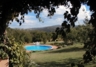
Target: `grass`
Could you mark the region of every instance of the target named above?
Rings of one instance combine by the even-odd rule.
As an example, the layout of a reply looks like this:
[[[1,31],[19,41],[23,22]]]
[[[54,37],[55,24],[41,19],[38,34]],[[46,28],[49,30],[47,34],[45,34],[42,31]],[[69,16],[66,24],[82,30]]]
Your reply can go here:
[[[82,61],[82,57],[85,51],[84,50],[83,48],[82,50],[83,45],[76,43],[78,44],[71,45],[73,46],[69,46],[59,49],[46,51],[34,52],[33,52],[31,57],[33,61],[35,61],[38,65],[39,63],[40,67],[70,67],[70,63],[75,62],[73,63],[77,63],[81,61]],[[94,65],[91,63],[90,64],[86,64],[85,67],[93,67],[95,65],[95,67],[96,67],[95,63]]]

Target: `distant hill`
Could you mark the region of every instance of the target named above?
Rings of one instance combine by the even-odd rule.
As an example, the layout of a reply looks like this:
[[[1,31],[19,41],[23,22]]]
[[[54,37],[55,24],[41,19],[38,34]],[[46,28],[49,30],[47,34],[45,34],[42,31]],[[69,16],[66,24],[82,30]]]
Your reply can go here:
[[[61,25],[53,25],[55,26],[51,26],[39,28],[29,28],[29,30],[37,31],[41,31],[50,32],[54,32],[55,31],[57,27],[61,27]]]

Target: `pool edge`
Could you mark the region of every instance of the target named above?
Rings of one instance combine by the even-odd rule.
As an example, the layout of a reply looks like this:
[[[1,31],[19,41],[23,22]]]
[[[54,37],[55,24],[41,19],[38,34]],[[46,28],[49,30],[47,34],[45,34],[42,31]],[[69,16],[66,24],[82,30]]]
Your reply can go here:
[[[53,47],[49,50],[53,50],[59,48],[57,46],[53,45],[44,45],[46,46],[50,46]],[[26,50],[26,52],[31,52],[33,50]],[[26,45],[23,47],[28,46],[33,46],[31,45]]]

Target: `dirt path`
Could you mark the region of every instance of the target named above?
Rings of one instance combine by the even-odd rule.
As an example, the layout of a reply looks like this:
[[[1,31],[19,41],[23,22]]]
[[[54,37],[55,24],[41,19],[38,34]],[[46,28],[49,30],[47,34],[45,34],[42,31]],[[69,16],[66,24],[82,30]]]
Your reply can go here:
[[[9,60],[7,59],[3,60],[0,60],[0,67],[9,67],[8,64]]]

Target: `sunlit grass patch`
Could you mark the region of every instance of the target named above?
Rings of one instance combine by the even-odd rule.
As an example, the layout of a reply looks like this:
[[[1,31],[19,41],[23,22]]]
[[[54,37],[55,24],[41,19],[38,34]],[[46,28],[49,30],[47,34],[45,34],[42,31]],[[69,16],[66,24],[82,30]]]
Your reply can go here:
[[[82,45],[78,43],[70,46],[67,46],[63,48],[57,49],[55,50],[43,51],[32,53],[32,56],[31,57],[34,62],[35,60],[35,62],[43,67],[70,67],[71,62],[72,63],[76,63],[77,64],[82,61],[83,55],[85,52],[83,48],[83,45]],[[95,65],[91,65],[94,63],[92,63],[91,62],[89,66],[89,64],[85,64],[86,67],[91,67]]]

